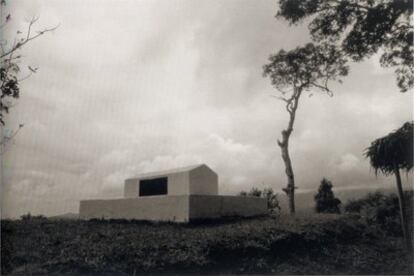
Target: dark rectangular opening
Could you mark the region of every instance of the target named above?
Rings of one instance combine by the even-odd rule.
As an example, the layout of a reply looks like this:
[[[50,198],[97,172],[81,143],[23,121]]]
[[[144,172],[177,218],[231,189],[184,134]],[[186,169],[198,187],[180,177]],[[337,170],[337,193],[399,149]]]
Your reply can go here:
[[[144,180],[140,180],[139,192],[139,196],[145,196],[162,195],[166,195],[168,191],[167,186],[168,180],[167,182],[167,177],[161,177],[163,178],[159,178]]]

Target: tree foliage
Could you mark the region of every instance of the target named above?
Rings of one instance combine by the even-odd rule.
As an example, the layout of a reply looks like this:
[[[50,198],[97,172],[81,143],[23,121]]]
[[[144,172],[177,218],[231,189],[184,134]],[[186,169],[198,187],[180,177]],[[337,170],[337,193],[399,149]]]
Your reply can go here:
[[[311,42],[302,47],[298,47],[290,51],[281,50],[276,54],[269,57],[270,62],[263,67],[264,71],[264,76],[269,76],[271,80],[272,85],[284,95],[288,94],[287,89],[297,88],[307,90],[311,88],[316,88],[328,93],[331,93],[327,85],[329,80],[334,80],[347,75],[349,67],[346,64],[346,59],[335,46],[328,44],[315,45]]]
[[[309,18],[309,30],[314,42],[327,42],[339,45],[344,53],[351,57],[355,61],[360,61],[371,56],[376,53],[381,53],[380,63],[384,67],[395,67],[396,79],[401,92],[405,92],[414,86],[414,71],[413,58],[414,54],[413,39],[413,27],[412,23],[413,9],[412,1],[404,0],[377,1],[371,0],[279,0],[279,10],[276,16],[285,19],[291,24],[297,24]]]
[[[18,83],[17,75],[19,71],[19,67],[15,64],[9,64],[11,63],[3,64],[3,61],[0,70],[1,91],[0,106],[0,124],[3,125],[5,124],[4,119],[4,114],[9,112],[10,103],[7,101],[10,97],[15,99],[19,97],[20,91]]]
[[[318,192],[314,197],[316,205],[316,211],[319,213],[340,213],[340,209],[339,206],[342,202],[337,198],[336,198],[332,190],[333,185],[332,185],[331,181],[327,180],[328,179],[323,178],[319,187]]]
[[[374,169],[376,173],[379,171],[384,174],[387,175],[391,174],[395,172],[395,166],[402,170],[409,171],[413,169],[413,137],[414,123],[413,121],[407,122],[400,128],[384,137],[377,139],[371,143],[370,147],[367,148],[365,154],[370,160],[370,164]]]

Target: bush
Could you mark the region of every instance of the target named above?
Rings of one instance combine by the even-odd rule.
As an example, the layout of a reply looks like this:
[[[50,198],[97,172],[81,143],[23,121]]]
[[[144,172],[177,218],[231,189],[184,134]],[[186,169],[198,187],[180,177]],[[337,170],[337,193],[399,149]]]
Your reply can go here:
[[[260,189],[253,187],[248,194],[250,196],[261,197],[262,195],[262,191]]]
[[[275,194],[272,188],[264,188],[264,190],[263,191],[257,188],[253,187],[248,193],[244,191],[242,191],[238,194],[241,196],[252,196],[266,198],[267,200],[267,206],[270,213],[276,213],[281,211],[281,209],[276,192]]]
[[[262,193],[262,196],[267,199],[267,202],[268,210],[272,213],[280,212],[281,211],[281,207],[280,207],[277,195],[273,190],[272,188],[265,188]]]
[[[30,212],[26,214],[25,214],[20,217],[22,221],[39,220],[47,220],[47,218],[45,216],[41,215],[33,216]]]
[[[365,208],[370,207],[377,207],[385,204],[388,205],[392,206],[394,205],[392,201],[397,200],[396,204],[398,208],[398,199],[395,194],[389,195],[387,196],[380,192],[376,192],[374,193],[370,193],[364,197],[358,200],[352,199],[348,201],[344,208],[345,211],[351,213],[361,213]]]
[[[385,194],[378,192],[370,193],[361,199],[348,201],[344,208],[345,212],[352,213],[359,213],[361,217],[367,224],[374,225],[379,225],[387,234],[400,236],[402,235],[401,226],[399,206],[398,198],[396,194],[385,195]],[[413,197],[413,191],[405,192],[405,198],[408,202],[405,204],[411,205]]]
[[[321,213],[340,213],[340,209],[339,206],[342,202],[337,198],[336,198],[332,190],[333,185],[330,181],[324,178],[323,178],[319,187],[318,192],[314,197],[316,205],[316,212]]]

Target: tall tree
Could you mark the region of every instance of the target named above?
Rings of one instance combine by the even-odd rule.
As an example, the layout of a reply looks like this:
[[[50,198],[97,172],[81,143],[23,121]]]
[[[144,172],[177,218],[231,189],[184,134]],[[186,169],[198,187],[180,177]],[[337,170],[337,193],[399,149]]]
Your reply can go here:
[[[285,108],[289,116],[288,126],[282,132],[282,139],[277,141],[281,151],[287,177],[287,185],[284,191],[287,195],[289,199],[289,208],[291,213],[295,212],[294,196],[295,184],[293,168],[289,152],[289,140],[292,132],[300,99],[304,92],[317,91],[332,95],[332,91],[328,87],[329,81],[334,80],[340,81],[340,77],[347,75],[348,71],[346,64],[346,60],[341,54],[336,47],[328,44],[315,45],[310,43],[303,47],[299,47],[290,51],[280,50],[277,54],[269,56],[269,63],[264,66],[264,76],[270,77],[272,85],[282,94],[277,97],[285,103]]]
[[[376,53],[381,53],[380,63],[384,67],[395,67],[397,84],[401,92],[405,92],[413,87],[414,81],[414,71],[413,58],[414,54],[413,39],[414,28],[412,24],[413,10],[412,0],[390,0],[386,1],[372,0],[279,0],[279,10],[276,17],[285,19],[291,24],[298,24],[307,19],[309,31],[314,41],[321,42],[326,41],[340,45],[341,49],[355,61],[360,61],[371,56]]]
[[[375,173],[381,172],[385,175],[395,174],[399,201],[401,223],[403,232],[408,248],[411,250],[410,236],[408,230],[408,225],[406,219],[407,217],[405,204],[400,173],[401,170],[409,171],[413,169],[413,140],[414,122],[407,122],[402,127],[386,136],[373,141],[364,154],[370,159],[371,166],[375,169]]]

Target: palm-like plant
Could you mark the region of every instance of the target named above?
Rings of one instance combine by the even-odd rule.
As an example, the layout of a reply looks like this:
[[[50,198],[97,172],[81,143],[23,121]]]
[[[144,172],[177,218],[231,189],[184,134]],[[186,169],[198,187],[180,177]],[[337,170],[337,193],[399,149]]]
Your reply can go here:
[[[401,170],[408,172],[413,169],[413,141],[414,121],[407,122],[400,128],[384,137],[377,139],[371,143],[370,147],[368,147],[364,155],[369,158],[371,166],[374,168],[376,174],[379,172],[385,175],[394,174],[396,178],[399,202],[401,221],[404,237],[410,250],[411,248],[410,239],[408,229],[408,225],[406,221],[406,214],[401,180],[400,171]]]

